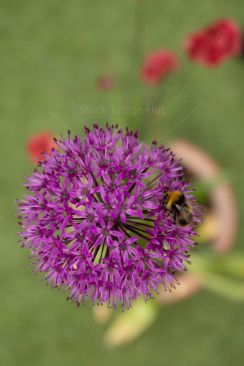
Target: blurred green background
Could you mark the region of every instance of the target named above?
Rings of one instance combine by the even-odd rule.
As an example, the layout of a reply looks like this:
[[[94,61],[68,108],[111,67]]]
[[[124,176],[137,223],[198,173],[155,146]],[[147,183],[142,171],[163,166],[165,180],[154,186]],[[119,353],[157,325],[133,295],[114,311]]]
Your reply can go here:
[[[229,173],[239,201],[241,224],[235,250],[242,250],[244,237],[243,212],[244,175],[243,160],[244,110],[243,106],[244,84],[244,60],[232,60],[213,70],[205,69],[186,60],[182,47],[185,35],[223,16],[227,16],[244,25],[244,0],[225,1],[219,0],[193,1],[167,0],[95,0],[71,1],[51,0],[33,1],[1,0],[0,25],[0,94],[1,132],[0,155],[1,162],[0,177],[0,241],[0,365],[45,366],[102,365],[173,365],[177,366],[204,365],[242,365],[244,361],[244,314],[243,305],[229,302],[206,291],[202,291],[192,298],[181,303],[162,308],[159,317],[150,329],[132,344],[113,350],[106,349],[101,342],[105,327],[94,324],[90,305],[78,308],[65,301],[65,295],[46,286],[39,276],[32,275],[27,257],[28,253],[19,247],[16,236],[15,199],[23,194],[22,177],[30,173],[32,167],[25,150],[26,141],[30,135],[47,129],[57,135],[70,129],[75,133],[82,133],[84,124],[111,122],[116,122],[123,126],[138,127],[141,119],[140,127],[144,139],[156,138],[163,141],[165,134],[169,138],[183,137],[199,145],[214,157]],[[163,111],[156,120],[148,125],[145,116],[140,113],[134,114],[133,109],[149,98],[152,91],[139,80],[139,68],[146,53],[161,47],[168,47],[175,51],[182,60],[181,72],[169,78],[161,90]],[[116,79],[116,85],[112,91],[106,93],[99,90],[96,85],[97,78],[103,74],[110,74]]]

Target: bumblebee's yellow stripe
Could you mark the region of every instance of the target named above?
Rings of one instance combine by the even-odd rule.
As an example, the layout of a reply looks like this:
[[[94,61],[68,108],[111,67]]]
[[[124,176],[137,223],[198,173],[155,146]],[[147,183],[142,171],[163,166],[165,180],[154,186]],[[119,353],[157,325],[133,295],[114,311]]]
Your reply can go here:
[[[183,194],[179,191],[171,191],[173,192],[168,192],[168,200],[166,205],[168,209],[171,209],[173,204],[178,201],[178,200],[182,195]]]

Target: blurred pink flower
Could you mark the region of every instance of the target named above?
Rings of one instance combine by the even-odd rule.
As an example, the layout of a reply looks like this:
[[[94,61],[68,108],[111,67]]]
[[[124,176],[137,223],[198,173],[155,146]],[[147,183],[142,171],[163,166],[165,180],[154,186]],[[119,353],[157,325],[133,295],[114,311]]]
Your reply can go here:
[[[44,155],[47,153],[51,153],[52,149],[56,147],[56,145],[53,139],[53,135],[46,131],[44,131],[30,137],[27,141],[27,142],[26,146],[28,155],[33,162],[36,163],[39,161],[44,160]]]
[[[242,39],[241,32],[239,27],[236,22],[229,19],[221,19],[198,32],[189,35],[187,39],[185,48],[189,58],[193,61],[198,62],[207,67],[215,67],[222,63],[226,59],[237,55],[241,51]]]
[[[149,85],[156,85],[169,74],[177,69],[179,62],[176,55],[171,51],[166,49],[162,49],[153,52],[146,56],[141,71],[141,76],[145,83]]]
[[[114,78],[110,75],[102,75],[98,77],[97,81],[97,85],[98,89],[105,91],[109,91],[110,90],[115,86],[115,82]]]

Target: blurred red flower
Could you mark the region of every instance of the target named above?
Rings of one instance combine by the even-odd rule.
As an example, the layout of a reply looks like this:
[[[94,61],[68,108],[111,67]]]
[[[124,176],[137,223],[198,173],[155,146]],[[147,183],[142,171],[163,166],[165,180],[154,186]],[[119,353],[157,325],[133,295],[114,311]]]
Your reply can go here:
[[[97,85],[98,89],[105,91],[108,91],[112,89],[115,85],[115,81],[113,77],[109,75],[102,75],[98,77],[97,81]]]
[[[241,32],[237,24],[233,21],[229,19],[221,19],[202,30],[193,34],[189,35],[186,41],[186,51],[189,57],[193,61],[198,62],[202,64],[207,67],[211,67],[218,66],[222,62],[228,58],[232,57],[238,54],[241,50],[242,39]]]
[[[44,158],[43,154],[45,153],[49,153],[53,150],[52,149],[56,147],[56,145],[53,139],[53,135],[46,131],[44,131],[32,136],[28,139],[26,147],[27,147],[27,151],[28,155],[33,162],[36,163],[39,161],[44,160]]]
[[[179,64],[178,60],[175,54],[171,51],[166,49],[161,49],[163,50],[158,50],[153,52],[146,56],[141,71],[141,76],[145,83],[149,85],[156,85],[170,73],[176,70]]]

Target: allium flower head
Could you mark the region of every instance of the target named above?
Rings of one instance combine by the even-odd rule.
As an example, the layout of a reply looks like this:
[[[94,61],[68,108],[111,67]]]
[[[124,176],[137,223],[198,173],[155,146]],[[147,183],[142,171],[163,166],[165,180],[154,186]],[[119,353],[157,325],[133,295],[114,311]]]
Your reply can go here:
[[[158,84],[169,74],[177,69],[179,62],[176,56],[172,51],[165,49],[161,49],[153,52],[146,56],[141,71],[141,76],[145,83],[149,85],[154,85]]]
[[[118,303],[127,308],[140,295],[145,299],[150,298],[161,283],[167,289],[175,285],[175,273],[185,270],[191,248],[194,244],[192,238],[195,234],[192,226],[198,221],[197,207],[183,176],[183,169],[175,159],[171,151],[153,142],[150,147],[138,140],[137,133],[118,130],[117,126],[107,126],[103,129],[95,124],[92,130],[86,128],[84,140],[78,136],[72,138],[69,132],[67,138],[56,141],[58,149],[46,158],[27,180],[26,185],[29,192],[19,204],[19,214],[22,227],[21,236],[22,245],[30,249],[36,270],[45,273],[46,280],[55,286],[69,289],[70,298],[79,304],[90,298],[93,303],[105,303],[115,307]],[[180,190],[191,203],[193,212],[193,225],[182,227],[178,226],[165,204],[165,197],[168,191]]]
[[[213,67],[217,66],[221,63],[228,58],[235,56],[241,51],[242,42],[242,38],[240,29],[238,25],[233,21],[229,19],[221,19],[202,30],[193,34],[189,36],[186,42],[186,51],[189,57],[193,61],[198,62],[208,67]]]

